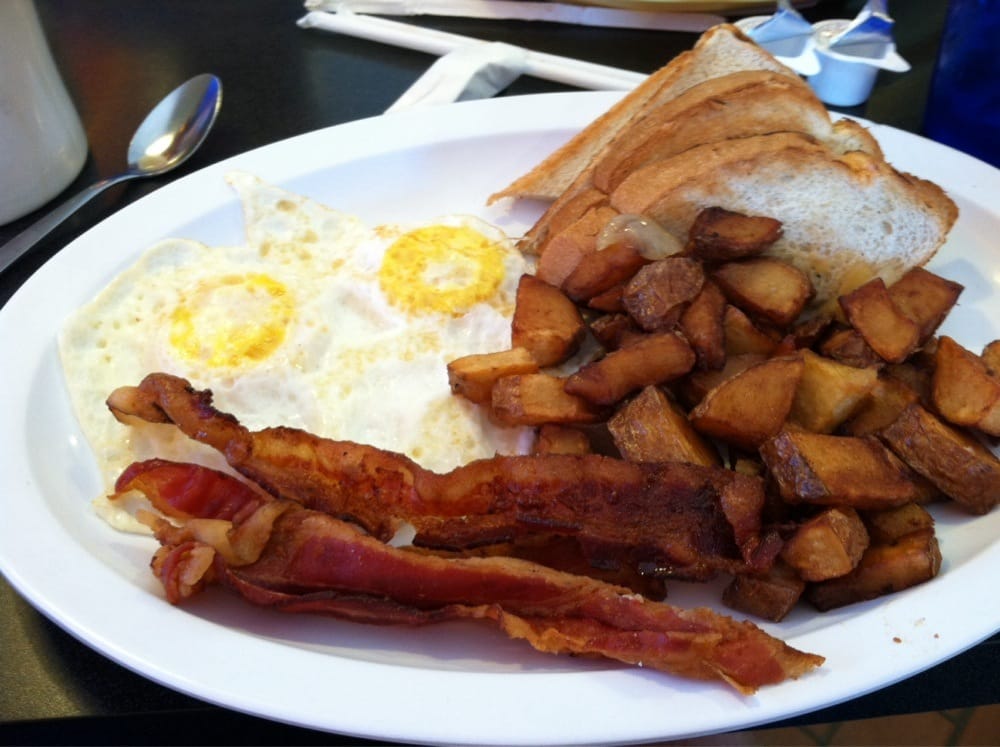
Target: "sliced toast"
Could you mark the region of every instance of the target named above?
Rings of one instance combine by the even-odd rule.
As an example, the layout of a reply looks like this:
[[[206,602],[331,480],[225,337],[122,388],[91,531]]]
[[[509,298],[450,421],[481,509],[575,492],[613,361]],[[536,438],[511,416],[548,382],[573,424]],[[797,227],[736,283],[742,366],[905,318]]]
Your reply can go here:
[[[758,46],[733,25],[722,24],[704,33],[692,49],[683,53],[655,72],[603,114],[529,172],[489,198],[490,204],[504,197],[547,200],[554,200],[565,192],[592,160],[619,131],[650,108],[656,107],[704,81],[729,73],[748,70],[767,70],[794,77],[795,73]]]
[[[593,168],[593,184],[608,194],[631,172],[653,161],[664,159],[695,146],[726,139],[784,131],[806,133],[837,149],[845,146],[840,142],[844,133],[835,129],[827,109],[803,80],[768,71],[740,71],[705,81],[651,111],[619,134],[603,151]],[[869,135],[869,142],[851,141],[849,148],[878,152],[878,146]]]
[[[926,263],[944,242],[959,210],[940,186],[897,171],[886,162],[875,138],[859,123],[845,119],[834,122],[806,83],[732,26],[721,25],[706,32],[692,50],[677,57],[529,173],[492,197],[530,197],[554,200],[519,244],[521,250],[540,254],[536,272],[549,283],[560,286],[584,255],[596,251],[605,239],[603,225],[615,214],[637,214],[656,221],[682,242],[700,210],[715,205],[739,213],[772,217],[783,223],[783,235],[768,251],[806,271],[816,289],[814,305],[822,307],[877,273],[889,284],[909,268]]]
[[[766,70],[754,70],[726,74],[699,83],[677,96],[654,107],[619,131],[581,172],[570,186],[553,202],[520,243],[521,250],[541,254],[551,238],[597,203],[600,193],[608,194],[632,171],[648,163],[669,158],[694,146],[721,140],[781,131],[802,132],[818,139],[838,152],[860,149],[878,155],[878,144],[862,126],[846,120],[834,124],[822,103],[801,79]]]

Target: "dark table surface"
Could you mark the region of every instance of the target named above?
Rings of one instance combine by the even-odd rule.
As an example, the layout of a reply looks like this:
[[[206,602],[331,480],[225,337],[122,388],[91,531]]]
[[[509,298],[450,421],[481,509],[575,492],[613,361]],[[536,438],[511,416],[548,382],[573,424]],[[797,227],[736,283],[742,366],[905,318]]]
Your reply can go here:
[[[37,6],[51,46],[86,129],[91,152],[80,176],[53,204],[123,167],[125,144],[149,107],[179,82],[198,73],[213,72],[224,80],[225,100],[215,130],[198,153],[174,175],[110,189],[51,234],[39,247],[0,277],[0,304],[4,304],[24,281],[60,248],[118,209],[182,175],[241,152],[305,132],[382,113],[433,61],[425,54],[295,26],[304,8],[294,0],[171,0],[159,3],[137,3],[124,0],[37,0]],[[0,743],[300,744],[340,742],[339,736],[301,729],[218,708],[148,681],[87,648],[40,615],[0,578]],[[870,695],[800,717],[788,723],[816,723],[1000,703],[1000,639],[996,636],[938,666]],[[693,43],[695,34],[602,29],[538,23],[439,19],[418,21],[432,27],[643,72],[650,72]],[[944,19],[945,2],[894,3],[898,49],[914,68],[904,75],[881,74],[866,105],[843,111],[919,134]],[[854,17],[863,3],[830,0],[803,11],[811,19]],[[501,95],[517,95],[568,90],[565,86],[523,76]],[[0,244],[15,235],[43,213],[45,209],[0,228]]]

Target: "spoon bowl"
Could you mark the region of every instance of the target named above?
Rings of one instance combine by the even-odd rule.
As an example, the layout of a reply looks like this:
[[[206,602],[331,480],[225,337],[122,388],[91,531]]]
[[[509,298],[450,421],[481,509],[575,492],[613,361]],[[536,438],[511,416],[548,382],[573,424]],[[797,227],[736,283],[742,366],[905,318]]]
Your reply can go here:
[[[127,169],[121,173],[97,182],[53,210],[0,248],[0,273],[29,251],[46,235],[94,197],[113,185],[127,180],[162,175],[178,167],[198,149],[211,129],[221,106],[222,86],[219,78],[210,74],[201,74],[190,79],[172,91],[153,108],[138,127],[127,149]]]
[[[174,90],[158,103],[138,127],[128,147],[127,160],[129,169],[150,176],[162,174],[177,167],[195,152],[204,140],[212,126],[221,105],[221,83],[215,75],[203,74],[192,78]]]

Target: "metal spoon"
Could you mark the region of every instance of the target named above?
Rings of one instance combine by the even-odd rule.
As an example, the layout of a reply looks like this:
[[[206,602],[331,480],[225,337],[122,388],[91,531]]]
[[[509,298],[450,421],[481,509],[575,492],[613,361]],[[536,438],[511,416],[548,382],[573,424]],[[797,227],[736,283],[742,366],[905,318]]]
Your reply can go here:
[[[34,247],[36,243],[90,200],[111,186],[127,180],[161,175],[179,166],[199,147],[211,129],[221,105],[222,89],[220,80],[212,74],[202,74],[192,78],[172,91],[147,115],[134,134],[127,151],[127,170],[120,174],[99,181],[56,208],[0,248],[0,273]]]

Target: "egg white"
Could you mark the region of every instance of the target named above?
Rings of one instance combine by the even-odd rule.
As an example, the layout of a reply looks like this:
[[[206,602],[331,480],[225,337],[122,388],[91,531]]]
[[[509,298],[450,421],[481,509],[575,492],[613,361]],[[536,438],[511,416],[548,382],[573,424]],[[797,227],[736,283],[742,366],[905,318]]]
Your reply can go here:
[[[463,355],[507,348],[518,278],[531,267],[500,230],[472,216],[447,216],[419,226],[366,226],[359,219],[241,173],[226,176],[241,199],[246,227],[247,245],[212,247],[188,239],[171,239],[155,245],[66,321],[59,338],[59,351],[68,389],[81,427],[92,448],[108,493],[120,472],[132,462],[156,456],[225,468],[221,456],[161,425],[122,426],[109,414],[104,401],[117,386],[137,384],[148,372],[163,371],[186,377],[195,387],[212,389],[217,408],[233,413],[250,429],[282,425],[300,428],[327,438],[365,443],[408,455],[430,470],[442,471],[497,453],[525,453],[534,438],[530,429],[496,427],[474,406],[450,393],[446,362]],[[409,291],[452,283],[461,291],[469,273],[437,248],[423,279],[387,265],[391,261],[409,262],[410,255],[391,249],[397,239],[415,229],[426,229],[433,242],[443,226],[470,229],[491,240],[489,289],[472,298],[461,292],[439,309],[414,305]],[[99,500],[99,510],[108,521],[122,528],[135,528],[126,517]]]

